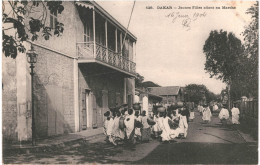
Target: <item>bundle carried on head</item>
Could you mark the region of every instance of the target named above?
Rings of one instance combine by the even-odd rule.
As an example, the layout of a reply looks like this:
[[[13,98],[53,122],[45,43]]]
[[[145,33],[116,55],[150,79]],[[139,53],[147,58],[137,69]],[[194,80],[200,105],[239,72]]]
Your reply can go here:
[[[166,108],[162,106],[161,106],[157,108],[157,111],[160,112],[165,112],[166,110]]]
[[[147,118],[147,123],[150,125],[155,125],[156,123],[153,119],[149,118]]]

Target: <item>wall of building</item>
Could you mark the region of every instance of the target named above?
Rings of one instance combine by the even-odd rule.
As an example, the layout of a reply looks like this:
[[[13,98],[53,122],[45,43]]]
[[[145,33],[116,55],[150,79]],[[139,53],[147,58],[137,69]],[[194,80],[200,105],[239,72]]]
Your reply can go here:
[[[17,140],[18,137],[17,132],[17,99],[16,92],[17,94],[17,89],[16,82],[17,84],[16,77],[16,71],[17,73],[16,66],[16,60],[9,57],[4,57],[6,56],[2,55],[2,77],[3,75],[2,82],[2,132],[4,143],[6,139],[7,140]]]
[[[36,124],[37,135],[40,137],[50,136],[65,133],[74,132],[75,128],[74,109],[74,90],[73,59],[62,55],[62,54],[36,46],[35,47],[36,51],[38,54],[38,58],[37,62],[35,66],[35,75],[34,82],[35,94]]]
[[[162,96],[163,98],[162,103],[164,104],[168,104],[166,103],[170,104],[178,102],[177,101],[177,96],[169,95],[171,96]]]
[[[85,63],[87,64],[80,64],[79,67],[79,109],[80,113],[83,107],[84,93],[85,89],[89,89],[91,92],[91,97],[94,97],[95,101],[94,101],[96,105],[94,106],[96,107],[98,112],[97,113],[103,117],[103,113],[107,111],[109,107],[113,107],[117,105],[121,105],[123,103],[124,87],[124,77],[100,72],[95,72],[95,69],[91,67],[83,67],[89,65],[89,64]],[[94,121],[93,119],[94,115],[93,111],[94,105],[92,105],[87,115],[87,119],[90,124],[88,124],[89,128],[87,129],[91,129]],[[108,96],[107,104],[104,108],[103,104],[104,102],[103,97],[105,90],[107,93],[107,98]],[[84,121],[83,120],[82,115],[80,115],[80,122]],[[93,98],[91,98],[91,101],[93,101]],[[100,127],[100,124],[97,126]],[[102,121],[103,123],[103,118]]]
[[[57,16],[58,22],[64,23],[64,30],[62,35],[58,37],[54,36],[53,34],[54,30],[51,31],[52,35],[49,40],[45,40],[44,37],[40,36],[42,34],[39,34],[39,38],[35,42],[35,43],[43,45],[48,47],[48,48],[56,50],[69,55],[75,57],[76,53],[77,31],[79,29],[75,28],[80,24],[82,24],[77,13],[77,10],[75,5],[74,2],[64,1],[62,4],[64,7],[62,14],[58,14],[58,18]],[[47,13],[46,26],[50,26],[50,15],[49,10]],[[38,12],[34,13],[35,17],[42,15],[42,12],[36,13]],[[41,3],[38,8],[38,10],[42,10],[43,8],[42,9]]]

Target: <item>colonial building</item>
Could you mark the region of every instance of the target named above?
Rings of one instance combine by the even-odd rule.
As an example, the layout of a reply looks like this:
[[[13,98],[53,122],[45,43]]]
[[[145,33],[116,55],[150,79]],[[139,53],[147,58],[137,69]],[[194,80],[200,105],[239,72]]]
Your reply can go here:
[[[185,101],[184,98],[185,93],[184,92],[184,88],[183,88],[179,86],[169,86],[165,87],[149,87],[148,89],[151,94],[158,95],[162,97],[162,103],[168,105],[179,102],[180,101],[184,102]]]
[[[58,16],[48,13],[47,24],[54,25],[57,20],[64,24],[64,32],[62,36],[58,37],[52,37],[47,41],[40,37],[37,41],[27,44],[27,51],[32,44],[38,55],[37,63],[35,64],[34,89],[36,132],[37,138],[40,138],[101,127],[103,122],[103,113],[111,107],[127,103],[131,106],[133,102],[133,98],[135,91],[135,71],[136,65],[134,61],[135,51],[136,37],[123,26],[113,17],[99,5],[95,1],[83,2],[75,2],[63,1],[64,11]],[[29,68],[26,58],[26,54],[18,54],[16,59],[7,58],[3,56],[3,103],[2,107],[3,129],[3,137],[8,140],[29,140],[31,136],[31,80]]]

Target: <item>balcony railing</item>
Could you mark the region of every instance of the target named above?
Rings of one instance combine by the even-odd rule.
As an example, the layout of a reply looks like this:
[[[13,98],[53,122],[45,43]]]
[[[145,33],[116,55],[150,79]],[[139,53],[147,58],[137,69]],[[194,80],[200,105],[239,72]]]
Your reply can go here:
[[[121,53],[116,53],[115,51],[111,50],[100,44],[96,43],[96,55],[94,52],[94,43],[92,42],[85,42],[83,43],[77,43],[77,47],[78,57],[80,59],[93,59],[103,62],[112,66],[123,70],[134,74],[136,73],[136,64],[120,54]]]

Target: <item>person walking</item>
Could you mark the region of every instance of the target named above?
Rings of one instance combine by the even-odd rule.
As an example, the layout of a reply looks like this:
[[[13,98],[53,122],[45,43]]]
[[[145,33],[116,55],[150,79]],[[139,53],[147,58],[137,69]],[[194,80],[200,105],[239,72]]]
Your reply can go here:
[[[147,119],[148,121],[148,115],[147,117],[146,112],[145,110],[143,111],[142,112],[141,122],[143,126],[141,129],[141,138],[143,142],[148,142],[150,139],[151,134],[150,125],[149,126]]]
[[[159,135],[161,130],[160,129],[158,125],[158,121],[159,117],[158,118],[158,113],[157,111],[154,115],[153,120],[155,121],[155,125],[152,126],[153,133],[155,138],[158,138]]]
[[[104,115],[106,118],[104,122],[103,129],[104,133],[106,136],[106,140],[107,142],[111,142],[112,144],[117,145],[114,140],[113,136],[112,135],[114,125],[114,121],[112,117],[110,115],[110,111],[107,111]]]
[[[188,128],[188,124],[186,115],[185,111],[182,111],[180,117],[179,123],[180,133],[183,134],[183,138],[186,138],[187,136]]]
[[[125,132],[126,130],[126,138],[129,143],[135,144],[135,136],[134,138],[135,132],[135,125],[134,127],[135,121],[135,117],[133,113],[133,109],[128,109],[128,115],[126,115],[124,122],[126,127]]]
[[[137,141],[141,141],[141,128],[136,127],[135,130],[135,137]],[[139,111],[135,111],[135,120],[141,123],[142,118],[141,117],[139,114]]]
[[[231,110],[232,116],[232,123],[235,124],[240,124],[239,120],[239,116],[240,112],[235,103],[234,106]]]
[[[211,118],[212,114],[210,109],[208,105],[206,104],[205,103],[204,108],[202,112],[203,116],[202,118],[205,123],[209,123],[211,120]]]
[[[224,105],[223,106],[219,114],[219,118],[222,124],[227,124],[227,121],[229,117],[229,113],[227,109],[226,109]]]

